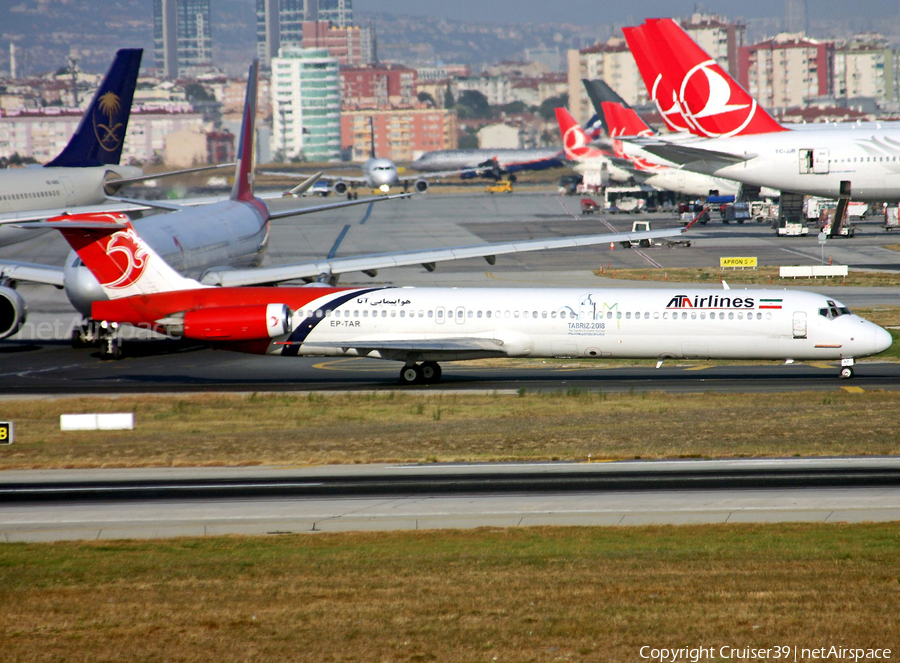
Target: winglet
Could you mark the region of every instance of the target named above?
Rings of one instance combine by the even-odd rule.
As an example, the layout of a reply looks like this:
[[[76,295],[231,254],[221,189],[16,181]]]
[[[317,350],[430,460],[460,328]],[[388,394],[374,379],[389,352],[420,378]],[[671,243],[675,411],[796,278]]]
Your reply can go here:
[[[250,66],[240,135],[237,156],[238,161],[236,167],[234,182],[230,199],[248,202],[253,200],[254,147],[255,135],[255,122],[257,99],[257,85],[259,62],[256,58]]]
[[[73,135],[61,153],[44,167],[93,167],[119,163],[125,136],[142,55],[142,49],[120,49]]]

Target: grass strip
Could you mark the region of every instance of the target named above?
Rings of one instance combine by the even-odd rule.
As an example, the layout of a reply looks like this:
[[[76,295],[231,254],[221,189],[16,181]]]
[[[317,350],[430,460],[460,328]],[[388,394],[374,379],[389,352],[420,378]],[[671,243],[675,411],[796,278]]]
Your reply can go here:
[[[780,278],[778,266],[762,266],[755,269],[720,269],[716,267],[684,268],[657,268],[623,269],[602,266],[592,271],[597,276],[624,280],[647,281],[669,281],[678,283],[716,286],[723,280],[730,285],[750,285],[779,288],[786,287],[824,287],[837,289],[835,296],[839,295],[839,287],[895,287],[900,285],[900,272],[895,272],[868,270],[850,270],[847,277],[813,278]]]
[[[513,395],[441,394],[390,392],[335,394],[217,394],[8,401],[0,402],[0,419],[15,422],[16,443],[0,447],[0,469],[338,463],[533,460],[771,456],[886,455],[898,453],[900,391],[791,392],[759,395],[722,393],[672,394],[647,392],[609,393],[571,388],[564,391]],[[60,413],[135,412],[136,430],[61,432],[58,425]]]
[[[900,574],[897,563],[900,529],[894,524],[788,524],[618,528],[548,528],[400,533],[296,535],[274,537],[0,545],[0,633],[4,660],[85,660],[502,661],[636,661],[641,647],[820,647],[837,646],[897,648],[900,643]]]

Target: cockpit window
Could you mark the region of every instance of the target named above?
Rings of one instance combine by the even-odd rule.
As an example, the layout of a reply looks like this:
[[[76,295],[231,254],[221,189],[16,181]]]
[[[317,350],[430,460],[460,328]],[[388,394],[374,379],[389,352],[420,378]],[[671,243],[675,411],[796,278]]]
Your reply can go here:
[[[819,314],[828,319],[835,319],[843,315],[847,315],[852,314],[848,307],[839,306],[832,300],[827,300],[827,308],[819,308]]]

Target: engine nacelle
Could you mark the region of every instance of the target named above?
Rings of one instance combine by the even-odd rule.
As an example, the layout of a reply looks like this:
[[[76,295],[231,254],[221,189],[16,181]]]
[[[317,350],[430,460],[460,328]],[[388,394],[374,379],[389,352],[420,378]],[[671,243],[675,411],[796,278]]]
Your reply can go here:
[[[348,185],[343,181],[339,180],[334,183],[333,188],[336,194],[341,195],[345,194],[348,189]]]
[[[424,193],[428,190],[429,186],[428,182],[424,179],[420,179],[415,182],[414,186],[417,193]]]
[[[2,286],[0,289],[0,339],[9,337],[16,333],[22,326],[26,320],[27,308],[24,300],[18,292],[10,287]]]
[[[208,308],[189,311],[184,314],[182,335],[187,338],[208,341],[245,341],[272,338],[289,333],[292,329],[292,313],[286,304],[272,304]]]

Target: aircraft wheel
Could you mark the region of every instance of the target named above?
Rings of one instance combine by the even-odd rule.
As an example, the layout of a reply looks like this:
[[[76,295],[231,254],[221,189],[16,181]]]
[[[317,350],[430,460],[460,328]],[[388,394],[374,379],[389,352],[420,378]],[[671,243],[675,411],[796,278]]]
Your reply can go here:
[[[405,366],[401,369],[400,376],[400,383],[404,385],[410,385],[418,383],[422,380],[422,368],[418,365],[412,365],[410,366]]]
[[[641,239],[639,245],[640,243],[640,247],[644,248],[648,248],[651,244],[649,239]]]
[[[86,347],[88,345],[85,340],[83,331],[81,327],[73,329],[72,333],[71,342],[73,349],[78,349]]]
[[[843,379],[848,379],[853,378],[854,372],[852,367],[842,367],[838,376]]]
[[[121,342],[118,338],[114,337],[103,338],[101,342],[100,353],[101,359],[108,359],[117,360],[121,358],[122,354]]]
[[[429,383],[437,382],[441,377],[442,372],[441,368],[437,362],[427,361],[422,363],[420,367],[423,381]]]

